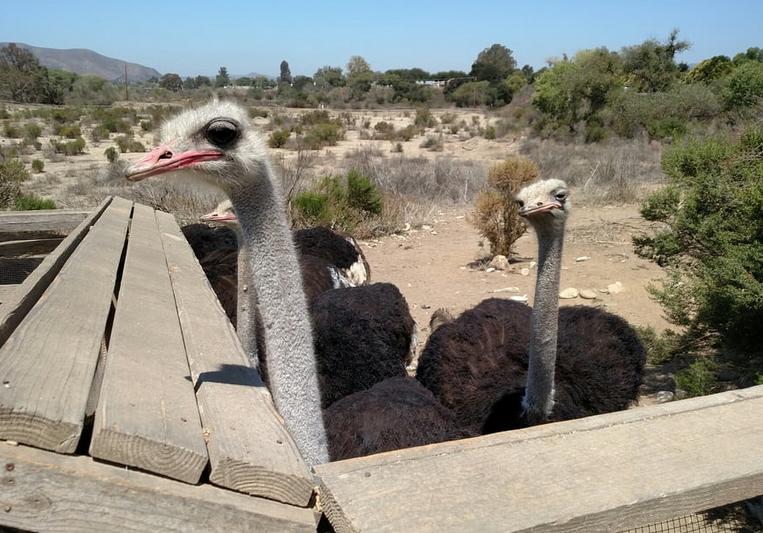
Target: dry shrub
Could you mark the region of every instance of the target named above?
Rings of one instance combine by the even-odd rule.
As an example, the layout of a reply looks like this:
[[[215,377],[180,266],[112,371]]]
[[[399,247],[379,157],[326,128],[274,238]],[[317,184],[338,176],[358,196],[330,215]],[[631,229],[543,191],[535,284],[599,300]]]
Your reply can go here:
[[[657,185],[664,183],[665,178],[660,166],[662,149],[659,144],[641,139],[624,140],[616,139],[602,143],[589,144],[575,143],[565,143],[552,140],[528,139],[520,147],[519,152],[538,163],[542,177],[564,179],[569,185],[577,188],[576,205],[595,205],[615,203],[629,203],[637,201]]]
[[[487,239],[490,244],[491,254],[510,255],[512,244],[525,232],[525,225],[519,216],[518,209],[514,197],[523,186],[537,179],[539,172],[537,165],[530,160],[520,157],[516,157],[497,164],[489,168],[487,183],[491,188],[484,191],[478,196],[472,217],[472,221],[483,237]]]

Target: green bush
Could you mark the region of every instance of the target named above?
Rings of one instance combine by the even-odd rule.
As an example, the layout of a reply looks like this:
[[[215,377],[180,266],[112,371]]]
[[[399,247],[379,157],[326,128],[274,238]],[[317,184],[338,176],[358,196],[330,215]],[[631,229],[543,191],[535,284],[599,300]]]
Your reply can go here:
[[[269,116],[269,112],[265,109],[260,108],[256,107],[250,107],[248,111],[249,117],[252,118],[260,117],[261,118],[266,118]]]
[[[22,132],[21,128],[19,128],[17,124],[14,124],[9,122],[4,125],[4,136],[11,139],[22,138]]]
[[[128,135],[120,135],[114,139],[121,153],[134,152],[145,152],[146,150],[143,144]]]
[[[316,150],[326,146],[332,146],[336,145],[338,141],[344,138],[344,133],[340,125],[334,122],[325,122],[313,125],[305,135],[303,141],[308,149]]]
[[[38,124],[31,122],[24,125],[24,138],[33,140],[38,138],[42,133],[42,128]]]
[[[81,129],[79,125],[72,125],[56,124],[53,129],[53,134],[70,139],[75,139],[81,136]]]
[[[313,189],[299,193],[292,202],[292,218],[297,226],[326,225],[351,232],[362,222],[371,218],[380,216],[383,211],[383,198],[377,186],[357,170],[351,169],[345,177],[327,176],[321,179]]]
[[[38,159],[34,159],[31,165],[34,172],[39,173],[43,172],[44,168],[44,163],[42,160]]]
[[[30,176],[22,161],[15,159],[7,159],[0,162],[0,182],[22,182],[27,180]]]
[[[689,366],[677,372],[674,376],[677,388],[686,392],[691,397],[702,396],[716,392],[718,382],[716,375],[718,367],[711,358],[700,357],[690,363]]]
[[[755,105],[763,97],[763,63],[755,61],[747,61],[733,71],[727,80],[724,92],[724,97],[725,103],[728,108],[736,108]]]
[[[414,121],[414,125],[419,128],[429,128],[434,127],[437,123],[429,108],[417,108],[416,113]]]
[[[110,132],[102,125],[98,125],[91,130],[91,138],[94,142],[98,142],[104,139],[108,139]]]
[[[154,127],[153,123],[149,120],[141,120],[140,123],[141,130],[145,132],[151,131]]]
[[[491,126],[487,126],[485,129],[484,135],[485,139],[492,140],[496,139],[496,131],[495,127]],[[453,133],[457,133],[458,130],[457,130]]]
[[[112,146],[107,148],[104,152],[104,154],[109,163],[115,163],[119,158],[119,153],[115,147]]]
[[[83,154],[86,143],[82,137],[80,137],[74,140],[66,142],[62,142],[52,141],[53,146],[56,153],[64,154],[69,156]]]
[[[14,210],[42,210],[57,209],[54,201],[50,199],[45,199],[32,194],[28,195],[21,195],[17,196],[14,202]]]
[[[659,222],[662,229],[651,235],[634,238],[637,252],[668,267],[668,279],[651,289],[670,320],[701,336],[718,338],[724,358],[741,372],[740,382],[751,384],[763,370],[763,346],[759,341],[758,332],[763,321],[763,169],[763,129],[750,129],[739,140],[713,139],[685,143],[664,153],[662,166],[669,180],[667,188],[652,195],[644,202],[641,212],[647,220]]]
[[[420,143],[420,147],[427,149],[431,151],[442,151],[444,148],[443,141],[441,137],[430,135]]]
[[[287,129],[278,129],[271,133],[268,140],[268,144],[270,148],[281,148],[285,146],[288,141],[290,137],[290,131]]]

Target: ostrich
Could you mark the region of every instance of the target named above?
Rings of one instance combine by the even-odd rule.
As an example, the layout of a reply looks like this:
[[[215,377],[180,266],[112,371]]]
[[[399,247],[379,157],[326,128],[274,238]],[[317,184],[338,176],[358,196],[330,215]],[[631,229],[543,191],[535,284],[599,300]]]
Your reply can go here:
[[[253,290],[242,292],[239,287],[239,299],[245,299],[250,309],[257,309],[262,319],[264,352],[267,357],[267,374],[274,402],[305,460],[312,466],[329,460],[328,442],[321,409],[322,403],[313,332],[299,268],[296,249],[289,229],[279,182],[272,170],[262,138],[252,127],[245,110],[230,102],[214,101],[199,108],[186,111],[165,123],[161,130],[162,144],[126,170],[126,177],[134,182],[156,175],[172,175],[201,180],[222,190],[230,199],[240,221],[242,242],[246,250],[246,264]],[[374,286],[329,290],[326,295],[340,291],[358,294],[357,300],[365,307],[371,305],[369,294],[360,291],[371,291]],[[341,364],[344,356],[369,357],[366,353],[344,354],[341,349],[335,364]],[[381,291],[394,295],[396,290]],[[374,334],[374,328],[364,334]]]
[[[258,307],[264,327],[264,345],[268,355],[268,371],[271,391],[276,406],[301,453],[310,466],[329,461],[327,437],[321,409],[321,402],[311,326],[297,261],[296,251],[283,207],[283,197],[279,181],[273,173],[262,137],[250,128],[247,113],[240,107],[232,103],[215,101],[202,107],[184,112],[163,124],[161,131],[163,143],[140,160],[126,169],[126,178],[136,181],[156,175],[169,173],[200,179],[221,189],[231,199],[239,218],[243,242],[248,250],[248,268],[253,274],[253,290],[240,295],[253,308]]]
[[[517,428],[549,421],[564,420],[624,409],[637,398],[645,360],[643,347],[633,329],[621,318],[607,312],[585,306],[558,308],[558,296],[564,228],[570,208],[566,184],[560,180],[542,180],[525,187],[517,196],[521,214],[537,232],[539,246],[537,282],[533,309],[513,301],[489,299],[433,332],[420,358],[417,376],[445,406],[453,410],[462,426],[484,433]]]

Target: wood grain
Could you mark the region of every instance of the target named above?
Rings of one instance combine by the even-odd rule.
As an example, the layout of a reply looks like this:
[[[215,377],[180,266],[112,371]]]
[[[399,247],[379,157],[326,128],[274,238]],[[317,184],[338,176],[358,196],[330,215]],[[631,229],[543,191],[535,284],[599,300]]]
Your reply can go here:
[[[275,408],[268,390],[264,387],[256,370],[250,367],[233,328],[221,307],[191,249],[171,214],[157,212],[158,219],[192,376],[196,387],[201,416],[211,463],[210,481],[219,485],[239,491],[305,507],[310,500],[314,485],[313,479]]]
[[[208,461],[195,397],[165,258],[154,212],[151,208],[135,204],[123,274],[95,419],[90,450],[92,456],[118,463],[137,467],[191,483],[197,483]]]
[[[337,531],[615,531],[653,523],[763,494],[763,424],[759,423],[763,406],[763,386],[744,390],[521,430],[323,465],[315,468],[321,478],[320,503]]]
[[[301,532],[316,531],[312,511],[240,494],[208,485],[192,486],[153,475],[98,463],[85,456],[64,456],[22,446],[14,447],[0,443],[0,462],[4,467],[0,472],[0,525],[33,531],[60,532],[172,532],[229,533],[237,531],[276,532]]]
[[[12,440],[63,453],[73,453],[79,442],[88,395],[114,290],[117,272],[124,244],[132,203],[125,200],[114,199],[34,306],[0,349],[0,439]],[[39,292],[50,270],[46,270],[29,286],[25,281],[16,292],[16,303],[4,303],[0,308],[4,327],[16,321],[24,306],[29,305],[24,288]]]
[[[58,235],[66,235],[79,225],[82,221],[90,215],[90,211],[80,210],[34,210],[30,211],[22,211],[0,212],[0,241],[15,240],[33,236],[40,237]]]
[[[20,285],[19,289],[13,296],[2,302],[4,304],[0,308],[0,345],[2,345],[40,297],[93,225],[99,218],[112,201],[112,197],[107,197],[64,239]]]

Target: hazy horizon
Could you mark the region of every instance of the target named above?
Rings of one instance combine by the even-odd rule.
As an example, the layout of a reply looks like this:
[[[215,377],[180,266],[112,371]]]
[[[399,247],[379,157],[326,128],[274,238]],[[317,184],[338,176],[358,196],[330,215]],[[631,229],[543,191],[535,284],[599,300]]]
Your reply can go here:
[[[426,1],[417,3],[392,0],[382,4],[366,5],[341,1],[326,4],[301,2],[259,5],[237,1],[215,4],[196,1],[152,3],[145,0],[134,0],[126,11],[121,5],[90,0],[64,3],[42,0],[31,5],[3,4],[0,20],[0,40],[50,48],[85,48],[114,58],[181,75],[214,75],[222,65],[234,76],[255,72],[275,77],[282,59],[288,61],[292,75],[311,75],[320,67],[327,65],[344,67],[351,56],[362,55],[375,70],[419,67],[431,72],[446,70],[469,70],[478,52],[496,42],[511,48],[519,67],[527,63],[538,69],[550,58],[574,54],[577,50],[602,46],[615,50],[653,38],[664,40],[673,28],[680,28],[679,38],[692,42],[692,47],[676,59],[692,64],[714,55],[732,55],[753,46],[763,46],[759,22],[763,19],[763,2],[745,1],[720,2],[683,0],[667,3],[650,0],[627,5],[595,0],[586,0],[572,5],[554,0],[534,4],[478,0],[467,3]]]

